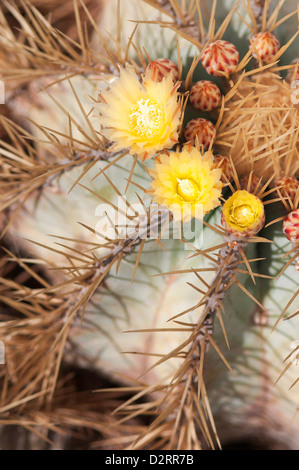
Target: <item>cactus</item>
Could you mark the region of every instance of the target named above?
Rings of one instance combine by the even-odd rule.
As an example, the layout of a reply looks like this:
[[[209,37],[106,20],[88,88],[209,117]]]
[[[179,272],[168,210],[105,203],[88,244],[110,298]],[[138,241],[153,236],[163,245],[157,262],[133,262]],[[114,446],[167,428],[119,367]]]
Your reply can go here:
[[[28,446],[70,447],[66,436],[76,436],[78,448],[188,450],[234,448],[299,449],[297,408],[299,404],[297,354],[298,346],[298,242],[296,220],[299,201],[299,130],[297,81],[298,19],[295,1],[225,1],[127,0],[103,2],[98,19],[92,2],[73,1],[75,27],[63,34],[32,2],[4,2],[1,14],[1,78],[5,86],[5,103],[1,120],[1,225],[2,237],[0,339],[5,347],[5,364],[0,366],[2,389],[0,403],[2,441],[10,426],[19,425],[31,436]],[[199,109],[190,93],[195,84],[208,80],[217,86],[217,106]],[[213,125],[213,138],[207,141],[201,130],[194,138],[185,132],[195,120]],[[77,386],[82,374],[90,380]]]

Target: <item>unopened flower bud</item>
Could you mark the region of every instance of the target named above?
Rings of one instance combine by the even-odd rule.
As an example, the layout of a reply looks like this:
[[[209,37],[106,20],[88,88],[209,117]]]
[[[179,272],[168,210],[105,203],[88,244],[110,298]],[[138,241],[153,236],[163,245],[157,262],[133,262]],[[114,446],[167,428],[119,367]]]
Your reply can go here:
[[[221,76],[228,76],[234,72],[238,64],[239,60],[239,53],[236,47],[231,43],[227,41],[223,40],[218,40],[210,43],[207,47],[204,53],[202,58],[202,62],[203,66],[210,75]]]
[[[299,243],[299,209],[297,209],[286,215],[288,216],[284,219],[283,226],[283,232],[287,238],[289,240],[293,243],[295,244]]]
[[[202,146],[206,149],[210,147],[213,143],[216,137],[216,131],[215,127],[212,122],[203,118],[195,118],[188,122],[185,129],[184,134],[186,141],[190,142],[192,146]]]
[[[146,69],[145,74],[145,80],[151,80],[155,82],[162,82],[163,78],[171,74],[173,75],[173,82],[177,82],[179,78],[178,69],[177,65],[173,62],[168,59],[164,58],[159,58],[149,63]]]
[[[221,93],[217,85],[212,82],[208,80],[202,80],[197,82],[191,87],[190,94],[190,101],[194,108],[203,111],[211,111],[217,108],[221,101]]]
[[[279,50],[280,48],[280,44],[278,40],[274,34],[269,32],[261,32],[256,34],[250,38],[250,42],[252,51],[252,55],[257,59],[259,59],[266,63],[271,62]]]

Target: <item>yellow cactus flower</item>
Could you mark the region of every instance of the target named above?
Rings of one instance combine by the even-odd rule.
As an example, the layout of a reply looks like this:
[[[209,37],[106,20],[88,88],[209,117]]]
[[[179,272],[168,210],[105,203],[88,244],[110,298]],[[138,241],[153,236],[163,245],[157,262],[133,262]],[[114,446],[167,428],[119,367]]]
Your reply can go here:
[[[213,168],[213,156],[211,151],[201,154],[197,148],[186,145],[181,152],[165,152],[156,159],[155,166],[150,172],[153,179],[149,193],[152,194],[153,201],[160,205],[167,206],[173,214],[175,220],[181,220],[185,223],[195,217],[200,219],[207,213],[220,204],[219,198],[220,198],[223,185],[220,180],[222,173],[220,169]]]
[[[261,200],[256,196],[245,190],[237,190],[224,204],[222,210],[221,222],[227,231],[234,234],[238,237],[247,237],[256,235],[262,228],[265,222],[265,217],[264,206]]]
[[[101,102],[98,107],[103,128],[102,133],[107,139],[114,143],[111,150],[116,151],[128,148],[130,154],[137,155],[143,160],[148,159],[161,150],[172,148],[174,144],[178,142],[178,130],[180,123],[182,107],[181,99],[177,91],[181,82],[173,83],[173,77],[170,73],[160,83],[143,77],[142,82],[132,66],[120,69],[120,77],[116,79],[110,84],[110,89],[100,92]]]

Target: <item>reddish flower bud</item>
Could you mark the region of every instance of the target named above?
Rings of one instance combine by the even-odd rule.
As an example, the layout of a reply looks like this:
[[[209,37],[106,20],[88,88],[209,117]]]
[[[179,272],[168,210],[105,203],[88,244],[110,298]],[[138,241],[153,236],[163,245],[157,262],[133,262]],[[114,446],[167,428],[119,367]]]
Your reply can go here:
[[[218,40],[211,43],[207,46],[202,58],[202,62],[203,66],[209,74],[217,76],[228,76],[234,72],[238,64],[239,60],[239,53],[236,47],[231,43],[227,41],[223,40]]]
[[[216,135],[216,131],[215,127],[212,122],[207,120],[203,118],[197,118],[190,120],[185,129],[184,134],[186,141],[190,142],[192,146],[202,146],[206,149],[210,147],[210,145],[214,142]]]
[[[299,209],[297,209],[288,214],[283,223],[283,231],[288,240],[290,240],[293,244],[299,243]]]
[[[219,105],[221,101],[221,93],[217,85],[212,82],[208,80],[197,81],[191,88],[190,93],[190,101],[194,108],[203,111],[210,111],[216,109]]]
[[[179,78],[178,69],[177,65],[173,62],[168,59],[163,58],[159,58],[149,63],[146,69],[145,74],[145,78],[157,82],[161,82],[166,75],[173,74],[173,82],[177,82]]]
[[[224,178],[223,175],[221,179],[223,183],[227,183],[227,180],[232,182],[234,173],[232,165],[230,159],[224,156],[220,155],[215,155],[214,158],[214,166],[215,168],[219,168],[222,170],[222,174],[226,176]]]
[[[240,188],[246,190],[251,193],[255,194],[259,185],[260,181],[258,177],[253,173],[252,172],[251,177],[249,173],[249,175],[247,175],[240,179]],[[249,182],[250,179],[250,184]]]
[[[296,197],[297,194],[298,196],[299,188],[299,182],[296,178],[285,176],[287,177],[283,177],[276,181],[275,186],[278,188],[276,192],[277,197],[281,197],[286,198],[286,203],[289,204],[294,202]]]
[[[272,61],[274,57],[280,49],[280,44],[278,40],[274,34],[269,32],[261,32],[254,35],[250,40],[251,48],[253,57],[257,59],[261,59],[263,62],[268,63]]]

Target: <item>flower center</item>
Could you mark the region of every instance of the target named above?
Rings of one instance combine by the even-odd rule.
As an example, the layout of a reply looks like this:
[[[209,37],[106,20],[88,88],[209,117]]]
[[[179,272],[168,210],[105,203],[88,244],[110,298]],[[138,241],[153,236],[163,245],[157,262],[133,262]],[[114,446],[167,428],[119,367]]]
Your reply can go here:
[[[145,99],[141,98],[131,109],[129,116],[129,121],[131,129],[135,132],[137,136],[144,137],[150,137],[155,135],[159,132],[162,121],[162,114],[160,106],[152,99]]]
[[[200,194],[200,189],[197,183],[196,183],[191,179],[185,178],[187,179],[181,179],[177,178],[178,185],[177,187],[177,191],[180,197],[184,200],[188,202],[193,202],[197,199]]]
[[[250,225],[254,222],[255,218],[255,214],[251,206],[246,204],[244,204],[234,208],[231,213],[231,218],[233,219],[234,223],[241,227],[246,227]]]

